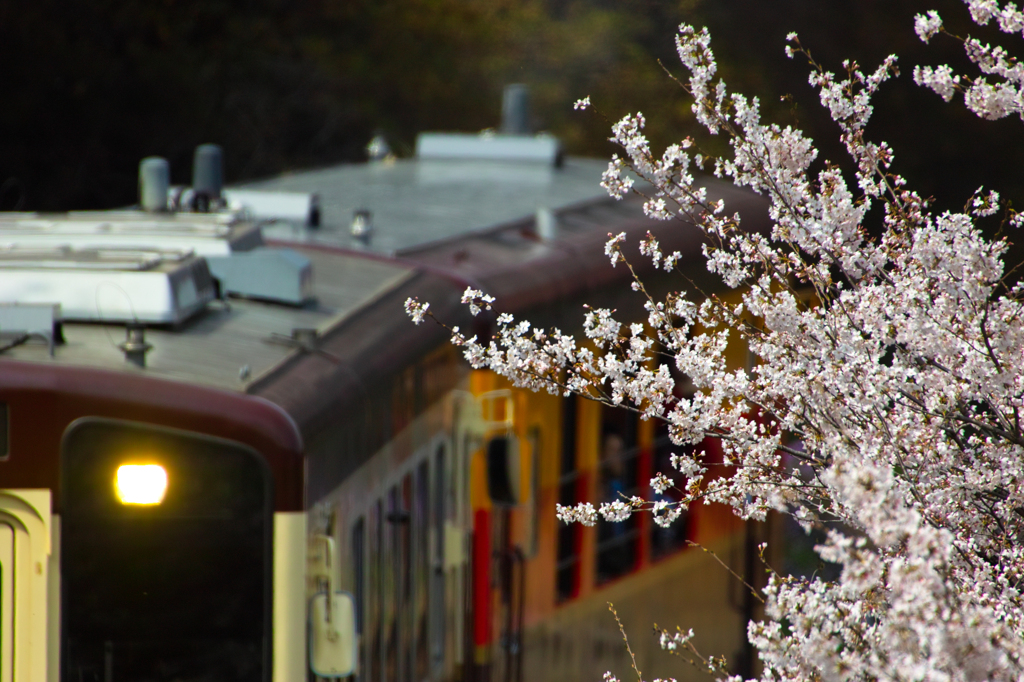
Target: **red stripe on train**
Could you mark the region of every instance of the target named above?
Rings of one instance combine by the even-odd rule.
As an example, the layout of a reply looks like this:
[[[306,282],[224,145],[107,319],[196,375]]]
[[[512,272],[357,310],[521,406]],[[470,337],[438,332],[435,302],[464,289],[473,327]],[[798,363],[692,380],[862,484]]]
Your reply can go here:
[[[473,641],[476,646],[488,646],[491,640],[491,544],[491,531],[490,514],[487,510],[481,509],[476,511],[474,518],[473,557]]]

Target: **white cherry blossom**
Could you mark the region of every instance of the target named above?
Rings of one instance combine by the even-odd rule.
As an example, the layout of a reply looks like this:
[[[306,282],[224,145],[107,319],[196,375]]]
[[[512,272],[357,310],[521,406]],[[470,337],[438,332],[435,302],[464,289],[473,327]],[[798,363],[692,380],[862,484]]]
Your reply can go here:
[[[977,190],[962,212],[937,212],[896,173],[894,148],[867,136],[874,94],[898,71],[894,55],[869,71],[850,61],[837,76],[811,60],[811,82],[836,125],[849,163],[816,165],[818,150],[799,129],[762,122],[758,100],[731,92],[718,76],[708,31],[681,26],[676,43],[697,123],[729,142],[730,153],[717,158],[700,152],[690,138],[656,153],[643,133],[645,120],[639,112],[621,119],[611,131],[623,154],[612,159],[602,185],[617,199],[633,189],[633,176],[651,184],[646,211],[655,218],[691,220],[705,234],[707,269],[737,295],[694,299],[684,288],[655,299],[638,279],[632,287],[645,302],[646,320],[619,320],[611,309],[585,309],[582,338],[498,315],[493,339],[466,338],[456,328],[451,337],[474,367],[492,369],[520,387],[583,396],[664,421],[680,454],[672,454],[673,477],[658,475],[650,483],[659,498],[645,502],[635,498],[557,508],[560,520],[591,525],[648,510],[659,524],[669,524],[693,504],[726,503],[742,518],[763,519],[770,511],[790,515],[806,529],[827,530],[817,553],[840,568],[838,580],[772,574],[762,593],[766,618],[747,627],[763,665],[762,680],[1022,680],[1024,672],[1024,287],[1005,282],[1005,242],[986,240],[978,224],[1004,212],[1014,226],[1023,222],[991,191]],[[968,107],[986,119],[1023,113],[1024,68],[1004,50],[967,38],[964,47],[981,76],[956,76],[948,66],[915,68],[915,80],[947,99],[962,91]],[[770,233],[751,231],[727,203],[711,202],[691,167],[705,165],[719,176],[769,199]],[[623,235],[609,236],[605,251],[613,265],[640,256],[671,272],[681,256],[663,253],[653,236],[640,241],[639,255]],[[964,0],[973,20],[1019,35],[1024,21],[1016,5],[989,0]],[[733,680],[726,660],[698,653],[681,633],[662,633],[662,646],[688,655],[720,680]],[[717,437],[730,474],[709,473],[700,443]],[[937,12],[919,16],[914,29],[926,41],[944,31]],[[755,360],[749,367],[730,366],[728,344],[744,343]],[[469,289],[463,299],[473,310],[501,304]],[[672,369],[686,377],[693,393],[677,397]],[[413,299],[406,306],[415,322],[430,312]],[[787,53],[810,57],[792,34]],[[675,502],[660,496],[671,484],[682,494]]]
[[[936,11],[932,10],[923,15],[917,15],[915,19],[915,31],[922,41],[927,42],[937,33],[942,29],[942,20]]]
[[[415,325],[422,323],[430,306],[430,303],[420,303],[417,299],[410,297],[405,302],[405,310],[410,316]]]

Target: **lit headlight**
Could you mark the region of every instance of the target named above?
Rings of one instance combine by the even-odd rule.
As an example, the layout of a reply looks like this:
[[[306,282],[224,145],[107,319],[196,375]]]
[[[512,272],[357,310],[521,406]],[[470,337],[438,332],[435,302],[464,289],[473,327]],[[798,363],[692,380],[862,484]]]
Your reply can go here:
[[[152,464],[144,465],[123,465],[118,468],[115,483],[117,495],[123,504],[155,505],[161,503],[165,495],[168,483],[167,474],[163,466]]]

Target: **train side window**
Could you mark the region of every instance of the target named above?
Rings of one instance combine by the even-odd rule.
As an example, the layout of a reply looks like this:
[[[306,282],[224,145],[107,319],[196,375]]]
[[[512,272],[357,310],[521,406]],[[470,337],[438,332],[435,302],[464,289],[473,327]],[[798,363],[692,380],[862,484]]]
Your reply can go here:
[[[356,630],[359,635],[358,664],[357,668],[360,672],[358,678],[364,679],[366,660],[366,638],[362,636],[365,631],[364,619],[366,614],[366,587],[365,583],[366,539],[366,524],[365,517],[360,516],[353,526],[351,533],[352,556],[353,566],[353,591],[355,599],[356,625]]]
[[[668,434],[668,428],[662,421],[655,425],[655,438],[653,450],[653,473],[660,472],[673,481],[673,486],[660,495],[650,491],[653,500],[664,500],[672,502],[680,500],[685,481],[679,471],[670,464],[673,451],[681,455],[685,449],[671,443]],[[685,512],[673,523],[667,527],[662,527],[652,522],[650,528],[651,557],[656,560],[686,547],[686,541],[689,536],[689,514]]]
[[[412,523],[414,484],[412,474],[406,474],[402,480],[398,514],[395,525],[399,544],[400,591],[398,605],[401,665],[398,678],[403,682],[411,682],[413,671],[413,576],[413,552]]]
[[[562,445],[558,497],[558,502],[564,506],[574,506],[578,501],[578,474],[576,458],[577,399],[574,395],[562,400]],[[574,597],[578,594],[580,573],[580,546],[581,536],[578,524],[559,524],[557,539],[556,587],[556,599],[560,602]]]
[[[535,425],[529,429],[526,441],[530,449],[530,465],[529,500],[527,508],[527,517],[526,524],[528,536],[526,543],[526,558],[533,558],[539,550],[540,520],[542,512],[540,498],[541,462],[541,428]]]
[[[673,452],[681,455],[685,452],[692,453],[695,446],[674,446],[670,440],[668,427],[665,422],[657,420],[654,427],[654,441],[652,451],[651,475],[660,472],[673,481],[673,486],[660,495],[656,495],[653,490],[648,490],[652,500],[680,501],[686,481],[672,465],[671,456]],[[684,512],[673,524],[665,529],[652,521],[649,527],[649,535],[651,558],[657,560],[685,548],[691,531],[691,518],[688,512]],[[676,398],[692,398],[694,391],[693,383],[677,369],[674,362],[666,362],[674,381],[674,394]]]
[[[414,550],[413,599],[413,615],[414,680],[429,680],[428,609],[428,593],[430,585],[429,556],[430,550],[429,535],[429,466],[427,461],[422,461],[416,469],[413,513],[411,519]]]
[[[369,641],[367,645],[367,655],[368,659],[366,680],[380,680],[382,675],[383,643],[383,583],[384,575],[382,503],[378,500],[372,508],[370,517],[369,548],[370,568],[368,579],[368,591],[369,619],[365,630],[369,635]]]
[[[399,509],[399,486],[392,486],[387,495],[384,535],[385,548],[383,569],[385,578],[384,590],[383,667],[381,679],[387,682],[404,682],[399,679],[401,666],[399,637],[400,561],[399,537],[398,526],[395,522]]]
[[[432,665],[437,672],[444,663],[445,641],[445,611],[446,607],[444,537],[446,514],[445,482],[446,478],[446,453],[444,445],[439,445],[434,456],[433,469],[433,479],[431,512],[433,547],[430,575],[430,655]]]
[[[639,449],[637,441],[638,419],[636,413],[620,408],[602,406],[601,411],[601,428],[600,455],[598,473],[599,499],[603,503],[629,498],[640,493]],[[602,583],[630,572],[636,567],[639,558],[640,520],[637,514],[622,522],[599,521],[597,531],[597,582]]]

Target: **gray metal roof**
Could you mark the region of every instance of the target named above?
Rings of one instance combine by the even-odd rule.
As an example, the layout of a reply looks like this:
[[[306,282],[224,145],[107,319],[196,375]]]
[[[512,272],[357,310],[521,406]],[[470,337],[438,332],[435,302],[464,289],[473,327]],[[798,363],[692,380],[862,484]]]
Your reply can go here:
[[[569,157],[559,169],[543,163],[476,160],[403,160],[341,165],[318,170],[304,171],[239,186],[244,189],[317,193],[320,199],[321,229],[311,230],[282,224],[263,230],[268,239],[308,241],[369,250],[381,254],[397,254],[435,242],[535,215],[539,209],[554,210],[608,196],[599,184],[607,161]],[[349,234],[353,212],[362,209],[371,211],[375,234],[365,248]]]
[[[210,304],[205,311],[176,328],[154,327],[146,329],[146,341],[154,346],[146,356],[146,368],[140,370],[127,363],[118,345],[126,339],[124,325],[65,323],[62,331],[67,343],[57,346],[51,359],[46,343],[29,343],[6,350],[1,357],[32,362],[52,362],[122,371],[139,372],[187,382],[240,391],[298,350],[281,342],[297,328],[314,328],[321,332],[335,325],[353,311],[371,303],[378,296],[403,282],[411,272],[409,267],[362,258],[342,257],[314,250],[302,251],[313,261],[316,304],[300,307],[242,299],[231,299],[227,307],[220,303]]]
[[[313,328],[323,333],[400,287],[416,274],[416,265],[388,258],[465,235],[532,218],[538,210],[557,211],[606,196],[598,182],[607,162],[569,158],[560,169],[541,163],[476,160],[406,160],[345,165],[296,173],[245,185],[245,189],[315,193],[320,197],[322,226],[318,229],[280,223],[263,227],[266,239],[285,242],[312,261],[314,303],[299,307],[264,301],[231,298],[228,306],[215,301],[203,312],[175,327],[154,327],[146,329],[146,341],[152,345],[143,370],[129,364],[118,345],[125,340],[124,325],[64,322],[65,344],[56,346],[52,359],[45,344],[32,342],[6,349],[1,357],[34,362],[67,364],[146,374],[240,391],[305,350],[288,341],[295,329]],[[371,210],[376,231],[367,247],[353,241],[349,231],[353,210]],[[170,213],[160,220],[175,220]]]

